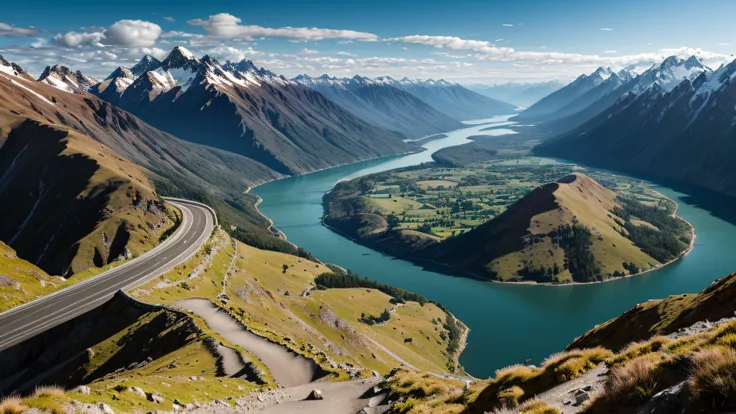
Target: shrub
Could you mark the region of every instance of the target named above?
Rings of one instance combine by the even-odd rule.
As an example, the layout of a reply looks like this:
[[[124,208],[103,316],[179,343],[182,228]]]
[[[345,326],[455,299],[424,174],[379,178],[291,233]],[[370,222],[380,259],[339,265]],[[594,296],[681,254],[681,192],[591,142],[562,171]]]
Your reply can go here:
[[[728,348],[717,347],[703,350],[693,355],[691,372],[688,384],[691,396],[690,404],[696,409],[705,410],[710,410],[719,412],[736,410],[736,352]]]

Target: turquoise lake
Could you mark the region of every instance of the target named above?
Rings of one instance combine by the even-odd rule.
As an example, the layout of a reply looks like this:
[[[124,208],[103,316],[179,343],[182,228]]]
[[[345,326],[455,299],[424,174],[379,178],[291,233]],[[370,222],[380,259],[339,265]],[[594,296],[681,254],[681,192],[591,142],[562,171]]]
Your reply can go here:
[[[679,203],[678,214],[694,225],[696,236],[695,249],[682,259],[662,269],[642,275],[599,284],[564,286],[544,286],[501,284],[454,277],[426,270],[409,262],[381,254],[337,234],[322,225],[322,196],[340,180],[400,167],[431,161],[431,154],[439,149],[468,142],[467,137],[482,134],[497,135],[499,139],[512,131],[502,128],[505,117],[476,122],[463,129],[447,133],[448,137],[425,143],[426,152],[362,162],[306,175],[275,181],[255,188],[252,192],[264,199],[259,208],[289,239],[325,262],[334,263],[368,278],[418,293],[443,304],[471,329],[467,346],[459,361],[471,375],[481,378],[493,376],[495,370],[514,363],[538,363],[549,354],[560,351],[576,337],[596,325],[622,313],[638,303],[675,294],[699,292],[714,280],[736,270],[736,255],[732,252],[736,243],[736,204],[733,199],[700,189],[658,182],[654,188]],[[478,130],[489,127],[488,123],[495,123],[501,128],[483,132]]]

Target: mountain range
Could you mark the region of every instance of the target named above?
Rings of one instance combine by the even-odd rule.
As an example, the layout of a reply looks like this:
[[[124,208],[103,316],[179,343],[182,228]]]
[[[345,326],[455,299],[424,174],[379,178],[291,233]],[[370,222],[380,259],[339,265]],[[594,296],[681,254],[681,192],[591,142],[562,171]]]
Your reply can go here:
[[[554,80],[545,82],[535,82],[519,83],[511,82],[503,84],[490,85],[480,84],[466,84],[465,87],[480,94],[499,100],[523,107],[527,108],[534,104],[543,98],[567,85],[561,81]]]
[[[463,125],[458,120],[438,110],[419,98],[399,87],[386,82],[358,76],[351,78],[336,78],[325,75],[315,78],[303,74],[292,79],[300,84],[316,91],[338,104],[356,116],[361,117],[375,125],[386,129],[395,131],[409,138],[416,138],[459,128]]]
[[[734,80],[736,61],[712,71],[694,57],[684,60],[671,57],[628,82],[589,108],[589,115],[570,123],[562,129],[567,131],[551,137],[534,150],[537,154],[562,157],[601,166],[648,174],[691,183],[731,195],[736,194],[736,177],[729,162],[736,150],[733,139],[736,132],[736,104]]]

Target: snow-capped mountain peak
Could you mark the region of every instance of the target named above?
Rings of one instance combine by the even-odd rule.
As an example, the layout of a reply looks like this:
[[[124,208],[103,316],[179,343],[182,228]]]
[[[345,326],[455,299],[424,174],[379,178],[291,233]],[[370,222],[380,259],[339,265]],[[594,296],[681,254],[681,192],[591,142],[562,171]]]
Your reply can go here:
[[[614,74],[613,70],[609,67],[599,67],[596,71],[591,74],[591,76],[600,78],[602,80],[608,79],[610,76]]]
[[[118,67],[107,77],[101,82],[93,86],[90,90],[91,93],[109,100],[111,100],[122,94],[137,78],[131,71],[123,67]]]
[[[199,60],[187,49],[181,46],[176,46],[169,54],[162,63],[161,67],[163,70],[180,69],[190,69],[199,65]]]
[[[161,66],[161,61],[150,55],[144,55],[139,62],[130,69],[133,75],[139,76],[146,72],[157,69]]]
[[[61,64],[57,64],[53,66],[47,66],[42,74],[39,78],[38,81],[48,84],[66,92],[73,93],[80,93],[88,91],[92,87],[100,82],[84,75],[79,71],[74,71],[70,68]]]
[[[632,92],[639,93],[651,87],[656,84],[667,92],[671,91],[684,80],[694,81],[701,73],[711,74],[711,69],[703,65],[697,57],[693,56],[685,60],[681,59],[676,56],[670,56],[658,65],[654,65],[637,78],[637,82]]]
[[[130,70],[123,67],[118,67],[109,75],[108,76],[105,80],[109,80],[113,79],[122,78],[128,79],[135,80],[136,77]]]
[[[16,63],[7,61],[0,54],[0,73],[6,74],[11,76],[24,78],[32,81],[32,77],[27,73],[18,65]]]

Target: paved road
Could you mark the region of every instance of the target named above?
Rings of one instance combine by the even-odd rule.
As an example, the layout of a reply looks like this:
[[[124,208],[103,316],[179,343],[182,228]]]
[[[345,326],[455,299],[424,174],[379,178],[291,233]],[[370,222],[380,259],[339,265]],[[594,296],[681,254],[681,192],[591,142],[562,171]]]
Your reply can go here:
[[[76,317],[98,306],[112,297],[117,290],[136,287],[162,274],[191,257],[208,239],[215,225],[215,219],[211,211],[206,206],[188,201],[172,199],[168,201],[183,212],[182,223],[175,233],[160,245],[143,255],[133,260],[108,271],[52,294],[9,310],[0,314],[0,351],[8,348]]]

